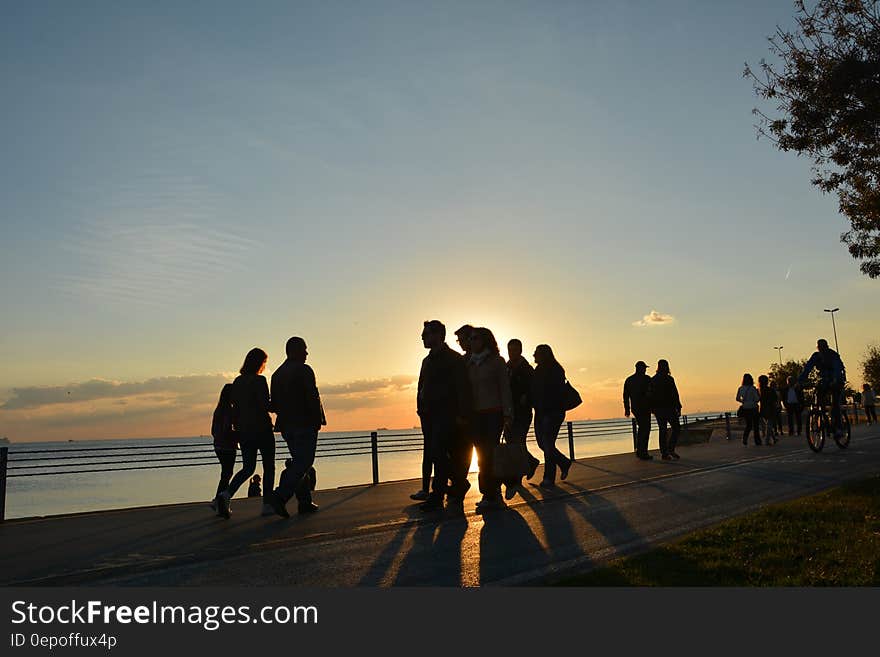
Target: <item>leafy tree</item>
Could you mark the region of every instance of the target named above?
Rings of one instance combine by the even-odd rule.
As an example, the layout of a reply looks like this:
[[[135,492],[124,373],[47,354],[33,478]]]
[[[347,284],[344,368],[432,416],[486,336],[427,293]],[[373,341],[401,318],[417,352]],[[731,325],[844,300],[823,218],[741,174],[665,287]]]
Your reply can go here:
[[[780,150],[810,157],[813,163],[813,184],[824,193],[836,192],[840,211],[850,222],[850,229],[841,235],[852,257],[861,261],[860,270],[871,278],[880,277],[880,17],[877,0],[817,0],[812,10],[807,8],[803,0],[795,0],[796,29],[791,32],[778,27],[770,40],[770,52],[780,60],[775,66],[762,59],[757,73],[746,63],[744,77],[751,79],[757,97],[776,103],[777,115],[771,116],[756,108],[753,112],[758,118],[757,135],[770,138]]]
[[[778,362],[770,365],[768,375],[771,385],[784,389],[787,385],[787,379],[789,376],[796,380],[803,370],[806,364],[806,359],[800,360],[791,360],[785,361],[781,366]],[[807,383],[803,386],[806,394],[810,394],[815,387],[818,380],[815,370],[811,374]]]
[[[880,386],[880,345],[874,344],[867,347],[860,364],[861,365],[863,382],[870,384],[876,391]]]

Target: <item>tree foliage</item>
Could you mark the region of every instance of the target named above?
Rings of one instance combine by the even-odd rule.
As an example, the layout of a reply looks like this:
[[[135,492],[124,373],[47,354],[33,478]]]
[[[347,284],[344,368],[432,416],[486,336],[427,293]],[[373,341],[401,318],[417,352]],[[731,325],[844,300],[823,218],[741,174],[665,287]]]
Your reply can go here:
[[[876,391],[880,386],[880,345],[874,344],[867,347],[860,364],[861,365],[863,382],[870,384]]]
[[[871,278],[880,277],[880,19],[877,0],[817,0],[811,10],[802,0],[795,0],[796,29],[789,31],[778,27],[769,41],[771,53],[780,61],[773,65],[762,59],[756,72],[746,63],[744,77],[751,79],[757,97],[776,103],[777,116],[756,109],[758,135],[770,138],[781,151],[791,151],[810,157],[813,163],[813,184],[825,193],[837,193],[840,212],[850,221],[850,229],[841,235],[852,257],[861,261],[860,270]]]
[[[787,384],[787,378],[790,376],[796,381],[806,365],[806,359],[800,360],[790,360],[786,361],[781,365],[777,362],[770,365],[768,372],[768,376],[772,385],[781,388],[785,388]],[[804,386],[805,393],[809,393],[813,390],[818,379],[815,370],[810,376],[807,383]]]

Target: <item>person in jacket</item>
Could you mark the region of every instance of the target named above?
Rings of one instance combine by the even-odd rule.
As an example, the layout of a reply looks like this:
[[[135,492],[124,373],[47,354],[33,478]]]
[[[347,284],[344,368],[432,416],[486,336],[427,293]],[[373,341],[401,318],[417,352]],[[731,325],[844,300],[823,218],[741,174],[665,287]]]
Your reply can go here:
[[[759,414],[764,423],[765,431],[765,444],[772,445],[777,442],[776,433],[776,411],[778,400],[776,392],[770,384],[768,375],[760,375],[758,388],[760,400]]]
[[[651,405],[657,422],[661,456],[665,460],[676,459],[680,458],[675,450],[680,432],[680,426],[679,417],[681,413],[682,406],[677,388],[670,371],[669,362],[662,358],[658,362],[655,374],[651,381]],[[671,434],[667,429],[667,425],[671,427]]]
[[[453,506],[460,507],[470,485],[467,479],[468,466],[452,460],[454,455],[461,451],[460,443],[464,435],[462,429],[470,412],[471,400],[471,388],[464,357],[451,349],[446,342],[446,328],[439,320],[424,321],[422,336],[423,347],[429,350],[422,363],[417,386],[417,411],[420,418],[426,448],[434,474],[431,491],[424,502],[420,505],[420,509],[427,512],[442,509],[445,495]]]
[[[761,445],[760,430],[760,423],[758,406],[760,399],[760,395],[754,384],[754,379],[750,373],[744,373],[742,380],[742,384],[739,388],[736,395],[736,401],[741,404],[741,409],[737,412],[745,421],[745,428],[742,439],[743,445],[747,445],[750,432],[754,431],[754,439],[755,445]]]
[[[877,423],[876,402],[876,394],[869,384],[865,383],[862,389],[862,401],[866,415],[866,419],[869,425]]]
[[[804,396],[803,391],[799,386],[795,385],[794,377],[790,376],[786,380],[787,385],[783,392],[783,404],[786,410],[789,436],[794,435],[796,430],[796,435],[800,436],[802,432],[802,413],[804,406]]]
[[[212,418],[212,434],[215,453],[221,466],[220,478],[211,505],[214,511],[218,511],[217,496],[227,488],[233,475],[237,453],[237,436],[234,430],[234,407],[232,403],[232,384],[225,384],[221,390],[220,396]]]
[[[825,400],[830,393],[831,401],[831,421],[837,435],[842,435],[843,431],[841,420],[841,402],[846,381],[845,367],[840,356],[836,351],[831,349],[825,339],[818,339],[817,344],[817,351],[810,357],[798,378],[798,382],[801,386],[807,381],[810,373],[814,368],[818,371],[819,377],[816,393],[820,400]]]
[[[313,501],[309,473],[314,464],[319,431],[327,423],[313,369],[306,362],[308,355],[307,344],[303,338],[295,336],[288,340],[285,347],[287,358],[272,376],[272,409],[276,414],[276,430],[280,432],[292,457],[287,460],[277,488],[269,495],[268,501],[275,513],[283,517],[289,517],[286,507],[287,501],[295,495],[298,503],[298,514],[314,513],[319,507]],[[265,490],[271,490],[270,483],[265,483]]]
[[[637,425],[636,457],[643,460],[649,460],[653,458],[648,452],[649,439],[651,427],[651,391],[652,379],[646,374],[647,364],[643,361],[638,361],[635,365],[635,372],[625,380],[623,390],[623,404],[626,417],[630,417],[631,411]]]
[[[494,336],[488,328],[476,327],[470,338],[471,355],[466,366],[471,386],[473,406],[471,432],[476,450],[479,471],[478,480],[482,499],[476,504],[478,513],[504,506],[501,494],[501,482],[494,477],[494,451],[504,430],[509,432],[512,425],[514,414],[513,401],[506,363],[502,357]]]
[[[533,417],[531,395],[531,387],[534,370],[527,360],[522,355],[522,342],[515,338],[508,341],[507,349],[509,358],[507,364],[508,374],[513,402],[514,414],[510,430],[506,438],[509,442],[520,445],[525,452],[528,468],[525,478],[532,479],[540,461],[527,451],[526,445],[527,435],[531,426]],[[505,497],[511,500],[522,483],[521,479],[517,481],[505,482],[506,488]]]
[[[556,442],[560,428],[565,418],[564,392],[566,379],[565,370],[556,359],[551,347],[546,344],[540,344],[535,348],[534,357],[536,365],[532,386],[532,396],[535,412],[535,433],[537,442],[544,455],[544,474],[539,486],[550,491],[555,488],[557,466],[560,472],[560,479],[565,480],[573,462],[556,447]]]
[[[225,490],[220,492],[217,497],[218,516],[230,518],[230,500],[245,481],[249,479],[256,469],[257,453],[261,455],[265,492],[269,492],[274,481],[275,469],[275,444],[271,417],[269,416],[270,400],[268,384],[263,374],[267,360],[267,353],[261,349],[255,348],[249,351],[240,370],[240,374],[232,383],[231,397],[235,412],[235,427],[239,440],[242,456],[242,469],[237,472]],[[268,499],[264,493],[263,514],[271,513]]]

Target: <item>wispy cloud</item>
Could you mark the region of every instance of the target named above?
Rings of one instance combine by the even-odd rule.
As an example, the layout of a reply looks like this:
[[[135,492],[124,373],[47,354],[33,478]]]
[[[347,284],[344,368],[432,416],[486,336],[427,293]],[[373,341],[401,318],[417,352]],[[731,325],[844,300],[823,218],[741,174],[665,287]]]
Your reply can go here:
[[[668,325],[674,322],[675,318],[671,315],[652,310],[649,314],[646,315],[640,320],[635,321],[631,324],[636,327],[642,327],[661,326]]]
[[[259,245],[254,240],[216,225],[220,203],[215,194],[193,180],[161,174],[145,173],[137,181],[116,190],[91,211],[94,217],[73,226],[63,246],[78,259],[77,268],[61,277],[58,285],[67,292],[93,299],[161,306],[192,298],[208,290],[228,271],[244,268],[248,256],[255,252]]]

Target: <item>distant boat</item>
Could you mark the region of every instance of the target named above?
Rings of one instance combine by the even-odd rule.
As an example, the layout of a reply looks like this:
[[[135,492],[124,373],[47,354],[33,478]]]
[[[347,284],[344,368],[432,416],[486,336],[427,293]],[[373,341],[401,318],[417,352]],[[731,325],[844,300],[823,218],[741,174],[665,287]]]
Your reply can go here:
[[[390,430],[386,427],[381,427],[376,430],[378,431],[386,431]]]
[[[6,437],[0,437],[0,445],[8,445],[10,444],[10,440]]]

